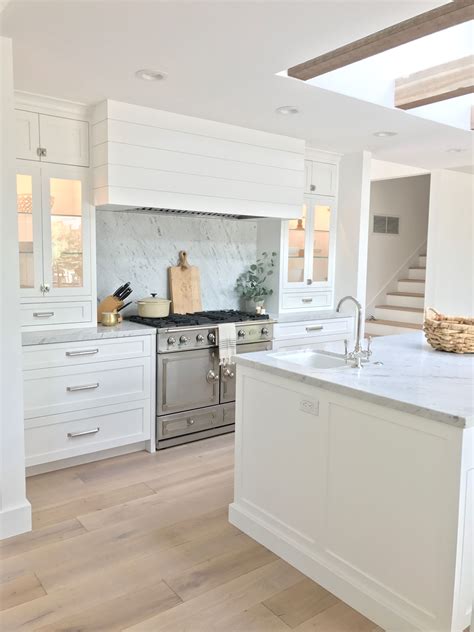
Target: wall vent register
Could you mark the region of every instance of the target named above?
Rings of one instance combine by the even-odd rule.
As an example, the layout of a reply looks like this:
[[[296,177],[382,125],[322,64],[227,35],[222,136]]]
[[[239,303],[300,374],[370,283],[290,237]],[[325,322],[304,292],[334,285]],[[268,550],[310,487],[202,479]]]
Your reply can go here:
[[[373,233],[396,235],[400,234],[399,233],[399,217],[392,216],[374,215],[373,218]]]

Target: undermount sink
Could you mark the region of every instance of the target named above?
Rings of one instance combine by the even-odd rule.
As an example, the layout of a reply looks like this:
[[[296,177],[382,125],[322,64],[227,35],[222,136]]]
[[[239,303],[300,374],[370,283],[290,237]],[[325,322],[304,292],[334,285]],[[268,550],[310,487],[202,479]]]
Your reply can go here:
[[[344,368],[348,366],[344,357],[326,352],[309,350],[300,350],[302,351],[279,352],[268,354],[273,358],[312,369],[319,370]]]

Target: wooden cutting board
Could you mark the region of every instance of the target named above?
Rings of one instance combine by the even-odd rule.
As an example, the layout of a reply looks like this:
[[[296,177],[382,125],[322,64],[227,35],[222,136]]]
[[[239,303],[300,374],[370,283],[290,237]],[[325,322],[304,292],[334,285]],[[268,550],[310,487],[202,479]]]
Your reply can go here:
[[[190,266],[187,259],[187,254],[184,250],[179,252],[179,266],[168,267],[170,291],[172,304],[171,308],[173,313],[180,314],[197,312],[202,310],[201,300],[200,279],[199,269],[195,266]]]

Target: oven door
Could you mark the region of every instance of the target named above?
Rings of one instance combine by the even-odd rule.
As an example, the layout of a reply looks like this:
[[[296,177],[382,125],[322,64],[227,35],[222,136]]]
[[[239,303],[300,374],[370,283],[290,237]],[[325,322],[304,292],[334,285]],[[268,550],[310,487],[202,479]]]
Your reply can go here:
[[[235,401],[236,385],[236,364],[232,364],[225,367],[220,367],[221,374],[220,387],[220,402],[223,403],[231,402]],[[260,351],[270,351],[272,348],[272,341],[268,341],[264,342],[261,342],[237,345],[237,354],[244,353],[248,353]]]
[[[162,415],[205,407],[214,405],[219,403],[219,369],[218,354],[215,349],[194,350],[164,354],[158,354],[157,379],[157,414]]]

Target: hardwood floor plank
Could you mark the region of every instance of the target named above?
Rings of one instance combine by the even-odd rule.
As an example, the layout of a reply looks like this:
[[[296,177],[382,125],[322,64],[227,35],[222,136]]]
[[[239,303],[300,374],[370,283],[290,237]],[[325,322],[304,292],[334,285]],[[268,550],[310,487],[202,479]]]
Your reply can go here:
[[[151,582],[148,587],[133,591],[111,600],[103,602],[93,608],[83,609],[75,614],[42,627],[36,628],[37,632],[55,632],[76,630],[82,632],[116,632],[165,611],[181,602],[180,598],[162,581],[156,584]]]
[[[303,576],[298,571],[281,560],[277,560],[196,597],[160,614],[127,629],[134,632],[149,632],[156,629],[162,632],[168,632],[180,630],[186,630],[194,632],[207,630],[226,630],[226,623],[234,617],[264,600],[301,580]]]
[[[225,622],[225,628],[226,632],[288,632],[290,629],[280,618],[275,615],[266,607],[260,603],[232,617]]]
[[[300,632],[384,632],[381,628],[361,614],[351,608],[343,602],[339,602],[308,620],[294,629]]]
[[[172,576],[165,576],[165,582],[184,600],[189,600],[209,590],[258,568],[275,560],[276,556],[268,550],[256,543],[249,540],[246,547],[237,552],[225,553],[204,562],[191,568],[185,572]]]
[[[8,581],[0,583],[0,611],[6,610],[13,607],[38,598],[44,596],[46,593],[41,583],[34,573],[29,572],[12,578]]]
[[[268,608],[291,628],[294,628],[328,608],[340,602],[339,599],[317,584],[307,577],[300,582],[265,601],[264,605]]]
[[[77,519],[73,519],[40,529],[36,529],[31,532],[5,539],[0,542],[0,560],[5,560],[8,558],[25,554],[36,549],[42,548],[55,543],[64,541],[82,534],[87,533],[84,527]]]
[[[33,528],[36,529],[52,525],[80,515],[101,510],[121,504],[128,501],[149,496],[154,494],[153,490],[144,483],[139,483],[134,485],[98,494],[85,496],[72,501],[36,511],[33,511]]]
[[[147,519],[159,526],[164,526],[229,504],[233,498],[233,484],[230,475],[225,475],[218,484],[214,482],[211,494],[208,487],[185,494],[175,495],[174,499],[165,494],[156,493],[154,495],[132,501],[98,512],[78,516],[79,521],[90,531],[105,528],[122,522],[140,518]]]

